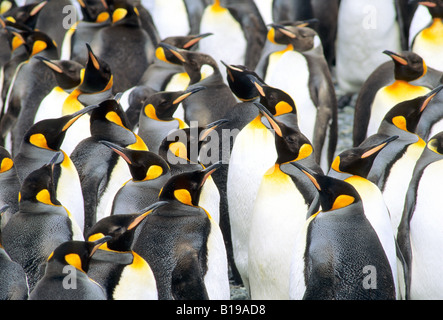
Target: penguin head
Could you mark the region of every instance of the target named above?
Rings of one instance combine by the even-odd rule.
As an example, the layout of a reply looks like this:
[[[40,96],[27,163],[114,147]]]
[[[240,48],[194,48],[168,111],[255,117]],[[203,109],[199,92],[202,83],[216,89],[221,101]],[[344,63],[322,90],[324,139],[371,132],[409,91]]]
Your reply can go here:
[[[227,76],[227,81],[230,88],[234,95],[239,99],[243,101],[251,101],[257,99],[260,95],[257,89],[250,78],[255,79],[261,83],[263,83],[263,81],[255,72],[250,70],[246,67],[242,65],[231,65],[221,61],[226,68]]]
[[[87,49],[88,53],[88,58],[86,63],[84,75],[83,80],[78,89],[83,93],[93,93],[102,92],[111,89],[113,84],[113,76],[109,64],[96,56],[92,50],[89,44],[86,44]]]
[[[19,47],[24,45],[29,56],[32,57],[38,54],[44,55],[48,57],[55,58],[58,56],[57,49],[57,45],[53,39],[49,37],[46,33],[40,31],[27,29],[27,28],[18,29],[14,27],[7,26],[6,28],[13,36],[12,40],[11,48],[13,52]]]
[[[156,209],[169,203],[165,201],[159,201],[143,209],[142,213],[126,214],[113,215],[100,219],[95,225],[90,228],[86,237],[89,241],[96,241],[105,237],[109,237],[111,238],[100,246],[99,249],[106,250],[111,250],[121,252],[130,251],[132,247],[135,232],[138,226],[140,226],[147,216]]]
[[[160,156],[155,153],[149,151],[139,150],[132,150],[107,141],[99,141],[108,147],[124,159],[128,165],[132,177],[134,181],[144,181],[156,179],[161,176],[168,174],[170,172],[170,168],[166,161]]]
[[[177,109],[180,103],[193,94],[205,89],[205,87],[201,86],[197,86],[195,87],[191,87],[186,90],[182,91],[163,91],[157,92],[152,95],[145,100],[145,105],[141,116],[145,116],[151,119],[161,121],[169,121],[174,120],[173,115]]]
[[[159,201],[177,201],[185,205],[196,207],[199,205],[201,191],[204,184],[211,174],[221,166],[221,163],[217,163],[205,168],[207,169],[186,172],[172,176],[166,183],[159,194]]]
[[[268,109],[259,103],[254,103],[259,109],[262,115],[266,117],[275,133],[275,139],[277,154],[278,155],[276,163],[281,165],[282,164],[307,158],[313,154],[313,148],[308,138],[301,133],[296,124],[291,126],[277,120]]]
[[[281,89],[269,86],[264,83],[260,83],[259,81],[253,80],[253,82],[260,96],[260,104],[266,107],[274,116],[278,116],[290,113],[297,114],[297,109],[294,101],[291,96],[282,90]]]
[[[0,175],[4,173],[9,171],[14,168],[14,163],[13,159],[11,155],[7,149],[3,147],[0,147]]]
[[[122,24],[126,26],[133,27],[137,27],[141,25],[138,9],[134,5],[130,4],[127,0],[113,0],[113,9],[111,17],[113,25]]]
[[[415,133],[417,126],[421,116],[425,110],[428,105],[437,94],[443,89],[443,85],[441,85],[431,91],[427,94],[414,99],[401,102],[394,106],[385,116],[383,122],[387,122],[392,125],[406,132]]]
[[[64,116],[59,118],[47,119],[42,120],[34,124],[27,132],[24,137],[24,142],[39,148],[55,151],[59,151],[67,131],[75,122],[78,119],[85,114],[98,107],[98,105],[92,105],[72,114]]]
[[[192,127],[176,130],[172,132],[165,137],[159,147],[159,155],[169,163],[171,164],[182,163],[199,163],[199,159],[201,147],[206,143],[206,139],[217,128],[228,122],[226,119],[219,119],[203,127]],[[206,163],[204,155],[202,161]]]
[[[49,269],[56,265],[62,267],[66,266],[70,266],[74,267],[79,271],[86,273],[88,272],[91,258],[100,246],[107,241],[111,239],[111,236],[106,236],[94,241],[79,241],[73,240],[64,242],[57,247],[50,255],[47,260]]]
[[[427,73],[427,67],[425,62],[422,57],[417,54],[413,52],[408,51],[404,51],[400,53],[396,53],[388,50],[385,50],[383,53],[391,57],[394,63],[394,76],[396,80],[411,81],[418,79],[423,76]]]
[[[271,28],[268,32],[268,40],[275,44],[286,45],[291,45],[293,49],[299,52],[303,52],[308,51],[314,48],[315,42],[315,38],[319,36],[312,28],[308,27],[309,22],[298,21],[293,23],[287,23],[286,25],[278,24],[270,24]]]
[[[323,212],[337,210],[357,203],[361,203],[361,199],[358,193],[352,185],[342,180],[318,173],[317,173],[310,169],[303,166],[297,162],[291,162],[291,164],[303,172],[311,181],[319,193],[319,198],[322,210]]]
[[[399,136],[392,136],[384,141],[370,146],[363,147],[361,146],[352,148],[344,151],[337,156],[334,160],[331,166],[331,170],[340,173],[345,173],[362,177],[366,179],[371,169],[375,159],[380,152],[391,142],[399,138]]]
[[[200,40],[201,40],[209,36],[213,35],[213,33],[202,33],[204,34],[193,35],[175,36],[171,36],[164,39],[161,42],[168,44],[179,49],[190,50],[191,50],[195,49]]]
[[[436,153],[436,154],[443,155],[443,132],[439,132],[429,139],[428,143],[427,144],[427,148]]]
[[[28,174],[28,176],[24,179],[19,192],[19,206],[22,208],[30,204],[36,208],[43,207],[45,211],[49,211],[55,207],[61,207],[61,203],[56,199],[56,190],[53,177],[54,177],[54,166],[58,159],[59,154],[56,154],[49,163],[44,165]]]
[[[36,2],[19,6],[13,6],[9,10],[5,12],[5,18],[10,21],[19,24],[25,25],[31,29],[35,29],[36,24],[38,16],[42,9],[44,8],[48,1],[42,1],[40,2]],[[8,1],[2,1],[2,7],[4,3],[10,2]],[[1,10],[5,10],[5,8]]]
[[[55,76],[58,86],[66,90],[72,89],[76,87],[81,83],[82,79],[81,74],[82,74],[83,66],[77,62],[72,60],[51,60],[46,58],[42,56],[36,56],[34,57],[42,62],[51,70],[52,70]]]
[[[179,63],[183,66],[190,78],[190,84],[196,83],[212,75],[216,74],[221,76],[218,66],[216,62],[213,57],[208,54],[196,51],[192,51],[180,49],[177,48],[165,43],[160,43],[159,46],[161,46],[165,52],[168,51],[174,55]]]
[[[109,8],[107,2],[104,0],[77,0],[80,5],[80,9],[83,17],[83,21],[89,22],[102,23],[107,22],[110,18]]]
[[[119,103],[114,99],[108,99],[103,101],[91,112],[90,119],[90,129],[91,135],[97,140],[108,140],[123,145],[129,145],[136,142],[136,138],[131,130],[128,129],[129,121],[126,114]]]

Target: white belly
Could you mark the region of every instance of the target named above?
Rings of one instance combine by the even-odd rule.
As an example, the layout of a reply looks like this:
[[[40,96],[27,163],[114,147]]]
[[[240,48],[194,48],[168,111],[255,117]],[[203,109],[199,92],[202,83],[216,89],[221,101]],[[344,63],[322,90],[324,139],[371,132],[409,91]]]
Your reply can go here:
[[[284,179],[273,179],[265,176],[258,192],[252,215],[249,242],[249,277],[251,300],[289,300],[289,281],[291,261],[294,250],[295,240],[306,220],[306,214],[308,207],[289,176]]]
[[[247,125],[237,136],[230,158],[227,182],[227,196],[229,208],[234,258],[238,269],[242,277],[246,287],[248,287],[247,275],[248,271],[248,255],[249,233],[251,214],[262,177],[266,172],[274,163],[277,156],[275,148],[274,136],[264,126],[260,129],[254,129],[252,125]]]
[[[159,34],[161,40],[171,36],[187,35],[190,31],[190,28],[186,8],[183,0],[155,0],[146,4],[146,9],[149,10]]]
[[[411,285],[411,299],[443,299],[443,283],[441,279],[440,269],[443,261],[443,252],[441,249],[443,245],[442,231],[443,221],[443,212],[441,204],[441,190],[439,182],[443,180],[443,160],[429,165],[424,172],[420,182],[417,194],[416,206],[413,217],[410,222],[410,238],[412,250]]]
[[[66,99],[69,95],[62,88],[56,87],[42,100],[36,114],[34,119],[34,123],[38,122],[45,119],[58,118],[62,116],[62,110],[63,104]]]

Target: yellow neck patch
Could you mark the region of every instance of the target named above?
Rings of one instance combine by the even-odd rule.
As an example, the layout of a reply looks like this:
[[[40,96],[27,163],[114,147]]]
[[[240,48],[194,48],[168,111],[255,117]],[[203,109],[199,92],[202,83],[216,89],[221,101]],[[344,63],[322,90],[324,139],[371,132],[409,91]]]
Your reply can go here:
[[[4,158],[1,163],[0,166],[0,173],[6,172],[12,168],[14,164],[12,159],[10,158]]]
[[[311,155],[313,151],[313,147],[309,144],[303,144],[300,149],[299,151],[299,155],[298,156],[294,161],[296,161],[304,159]]]
[[[48,147],[46,138],[43,134],[39,133],[31,135],[31,136],[29,140],[31,144],[40,148],[43,148],[48,150],[52,150],[52,149]]]
[[[187,149],[185,145],[181,142],[174,142],[169,145],[169,150],[177,157],[188,160],[187,153]]]
[[[62,114],[63,116],[67,115],[72,114],[84,108],[84,106],[78,99],[79,95],[80,97],[81,91],[78,89],[74,89],[71,93],[65,100],[62,107]]]
[[[331,165],[331,169],[332,169],[338,172],[341,172],[340,168],[339,170],[340,162],[341,161],[339,156],[337,156],[334,160],[332,164]]]
[[[112,111],[111,111],[107,113],[105,117],[108,121],[112,122],[120,126],[125,128],[120,117],[116,112]]]
[[[108,12],[101,12],[97,17],[96,19],[96,23],[101,23],[107,21],[110,17],[110,16]]]
[[[402,130],[407,131],[407,124],[406,119],[402,116],[397,116],[392,119],[392,123],[397,127]]]
[[[38,201],[45,204],[54,206],[54,204],[52,203],[49,191],[46,189],[44,189],[37,193],[36,197],[37,201]]]
[[[154,106],[151,104],[149,104],[145,106],[144,110],[145,114],[148,118],[153,119],[159,121],[164,121],[162,120],[161,120],[157,117]]]
[[[162,167],[155,165],[151,165],[153,166],[150,166],[147,172],[145,180],[150,180],[158,178],[163,172],[163,171]]]
[[[141,137],[134,133],[133,133],[136,139],[136,141],[135,143],[128,146],[127,147],[128,149],[135,150],[149,151],[147,146],[146,144]]]
[[[114,23],[123,19],[128,13],[129,12],[125,9],[123,8],[119,8],[115,10],[112,15],[112,22]]]
[[[106,236],[102,233],[98,233],[91,235],[88,239],[88,241],[93,242],[103,238]],[[108,248],[107,243],[108,242],[104,242],[99,248],[99,249],[108,251],[112,251]]]
[[[70,253],[72,254],[69,254],[65,255],[65,260],[68,264],[73,266],[77,269],[83,272],[82,266],[81,259],[78,254]]]
[[[332,207],[331,210],[336,210],[347,206],[351,204],[355,201],[355,198],[351,196],[347,195],[339,195],[334,202]]]
[[[185,189],[178,189],[174,191],[174,197],[179,201],[184,204],[188,205],[193,206],[192,201],[192,197],[189,191]]]
[[[38,40],[34,42],[32,50],[31,56],[33,56],[39,53],[47,48],[47,43],[43,41],[39,40]]]
[[[443,34],[443,22],[442,20],[438,18],[434,18],[433,21],[432,25],[428,28],[423,30],[422,32],[422,36],[424,40],[432,42],[438,41],[436,42],[442,42]]]
[[[220,1],[221,0],[214,0],[214,2],[210,9],[215,13],[220,14],[226,13],[225,12],[229,10],[221,6]]]
[[[290,113],[293,111],[293,107],[288,103],[284,101],[280,101],[275,107],[276,112],[275,116],[278,116],[284,114]]]

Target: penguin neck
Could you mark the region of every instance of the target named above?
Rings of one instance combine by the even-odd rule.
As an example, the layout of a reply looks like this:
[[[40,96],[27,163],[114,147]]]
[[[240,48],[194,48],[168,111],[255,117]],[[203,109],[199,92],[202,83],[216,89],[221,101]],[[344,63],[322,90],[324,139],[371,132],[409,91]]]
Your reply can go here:
[[[414,85],[405,80],[400,79],[396,79],[392,84],[385,87],[386,92],[391,95],[395,95],[399,94],[403,95],[406,93],[408,97],[414,97],[419,96],[425,93],[425,91],[429,91],[429,89],[419,86]]]
[[[432,23],[430,26],[422,31],[422,37],[426,40],[433,42],[437,41],[441,42],[443,38],[443,22],[441,18],[433,18]]]
[[[291,52],[292,51],[297,52],[294,49],[293,45],[292,44],[288,44],[283,50],[277,51],[272,54],[273,56],[277,56],[280,57],[287,52]]]
[[[78,98],[82,92],[78,89],[74,89],[69,95],[66,99],[63,104],[62,111],[62,115],[68,115],[78,111],[84,108],[84,106],[78,99]]]

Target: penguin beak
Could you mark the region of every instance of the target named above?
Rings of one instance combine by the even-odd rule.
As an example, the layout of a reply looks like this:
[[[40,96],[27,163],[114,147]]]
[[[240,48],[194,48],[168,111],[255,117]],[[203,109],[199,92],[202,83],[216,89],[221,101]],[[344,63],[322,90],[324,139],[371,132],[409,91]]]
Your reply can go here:
[[[98,141],[108,147],[124,159],[128,164],[132,164],[132,161],[129,155],[126,151],[126,149],[116,144],[106,141],[100,140],[102,141]]]
[[[184,49],[188,49],[195,45],[197,43],[202,39],[207,37],[211,35],[213,35],[213,33],[206,33],[198,35],[189,41],[184,45],[183,46]]]
[[[319,192],[320,191],[322,190],[320,185],[315,177],[316,174],[312,171],[296,162],[290,162],[290,164],[294,166],[305,174],[311,181]]]
[[[44,63],[51,69],[56,72],[62,74],[63,72],[63,71],[57,64],[46,58],[42,56],[35,56],[34,58],[38,59],[39,60]]]
[[[97,250],[98,250],[101,245],[108,241],[112,239],[112,237],[110,236],[105,236],[93,242],[91,242],[92,248],[90,252],[89,257],[92,257]]]
[[[206,138],[210,133],[211,132],[217,128],[229,122],[229,120],[225,119],[221,119],[216,121],[215,121],[207,125],[203,132],[201,134],[199,138],[199,141],[204,141]]]
[[[437,6],[437,4],[433,2],[429,1],[419,1],[418,4],[421,5],[431,8],[433,8]]]
[[[6,204],[0,208],[0,217],[2,216],[4,212],[6,212],[9,208],[10,206],[7,204]]]
[[[376,153],[380,151],[385,147],[391,142],[394,141],[400,137],[396,135],[397,136],[393,136],[387,139],[383,142],[363,153],[361,157],[363,159],[367,158]]]
[[[199,189],[202,188],[207,179],[219,168],[221,167],[222,163],[221,161],[220,161],[216,163],[203,170],[202,173],[203,174],[202,179],[199,185]]]
[[[86,107],[70,115],[68,119],[69,119],[63,127],[62,130],[63,132],[69,129],[75,122],[76,121],[83,115],[93,110],[94,109],[99,107],[99,105],[93,105]]]
[[[131,230],[135,228],[154,210],[164,206],[169,203],[166,201],[159,201],[149,206],[143,210],[142,209],[143,213],[135,218],[128,227],[127,230]]]
[[[284,35],[292,39],[295,39],[296,37],[296,35],[285,27],[285,26],[278,24],[272,23],[267,26],[269,26],[275,30],[279,31],[280,32]]]
[[[98,70],[100,69],[100,65],[89,44],[87,42],[86,45],[88,53],[88,58],[92,63],[95,69]]]
[[[183,63],[187,61],[186,60],[183,56],[183,55],[179,53],[179,49],[178,49],[175,47],[166,43],[161,43],[160,42],[159,47],[163,48],[163,50],[166,50],[173,54],[173,55]]]
[[[422,113],[432,100],[443,88],[443,85],[441,85],[439,86],[427,94],[427,97],[423,103],[420,109],[420,113]]]
[[[191,95],[207,88],[203,86],[198,86],[193,88],[192,88],[185,91],[185,93],[181,95],[173,101],[174,106],[176,104],[182,103],[181,102]]]
[[[406,59],[400,55],[394,52],[387,50],[386,50],[382,52],[387,55],[389,56],[395,61],[403,65],[408,65],[408,63]]]
[[[279,137],[283,137],[283,134],[281,129],[274,117],[269,110],[260,103],[254,102],[254,103],[258,108],[261,114],[266,117],[274,130]]]
[[[48,1],[42,1],[42,2],[38,4],[31,10],[30,15],[30,16],[34,16],[39,13],[42,8],[46,5]]]

